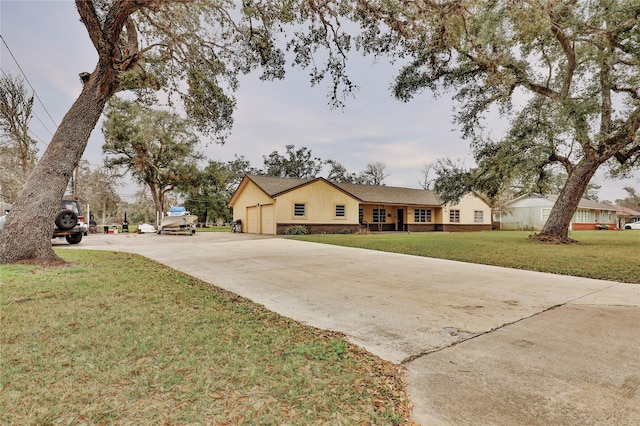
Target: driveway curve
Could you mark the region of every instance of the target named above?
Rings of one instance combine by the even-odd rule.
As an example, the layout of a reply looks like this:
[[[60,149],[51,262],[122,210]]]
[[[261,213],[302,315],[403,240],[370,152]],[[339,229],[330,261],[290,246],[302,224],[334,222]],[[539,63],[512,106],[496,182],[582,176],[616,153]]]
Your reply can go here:
[[[408,371],[408,390],[414,406],[414,419],[421,424],[640,424],[640,331],[640,286],[420,257],[289,240],[283,238],[231,233],[198,233],[194,236],[145,234],[89,235],[75,248],[112,250],[137,253],[255,301],[278,313],[316,327],[342,332],[353,342],[384,359],[405,365]]]

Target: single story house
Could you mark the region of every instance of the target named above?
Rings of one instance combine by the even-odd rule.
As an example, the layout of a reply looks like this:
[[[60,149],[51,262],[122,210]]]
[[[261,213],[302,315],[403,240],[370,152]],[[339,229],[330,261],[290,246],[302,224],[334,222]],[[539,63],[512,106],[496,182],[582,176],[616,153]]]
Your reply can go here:
[[[517,198],[506,204],[499,214],[500,229],[507,230],[529,230],[538,231],[542,229],[559,195],[528,194]],[[617,229],[616,207],[583,198],[579,203],[578,207],[571,220],[570,229],[574,231],[580,230]]]
[[[640,211],[635,210],[628,207],[620,206],[613,204],[607,203],[603,203],[609,206],[616,209],[616,212],[618,228],[622,229],[625,224],[633,222],[640,220]]]
[[[264,234],[284,234],[288,226],[303,225],[312,233],[332,233],[353,232],[365,227],[372,231],[409,231],[414,232],[491,230],[491,208],[480,198],[471,194],[464,197],[455,205],[443,203],[435,192],[419,189],[338,183],[331,182],[321,177],[310,179],[300,179],[247,175],[243,179],[230,200],[229,206],[233,208],[233,220],[241,222],[242,232]]]

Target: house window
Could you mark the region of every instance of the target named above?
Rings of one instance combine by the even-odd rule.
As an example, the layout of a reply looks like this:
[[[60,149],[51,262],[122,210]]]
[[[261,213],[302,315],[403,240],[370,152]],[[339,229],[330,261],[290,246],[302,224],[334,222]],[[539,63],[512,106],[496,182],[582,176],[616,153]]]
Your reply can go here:
[[[335,213],[336,217],[345,217],[346,214],[344,213],[346,212],[345,205],[336,205],[336,208]]]
[[[474,211],[474,223],[483,223],[483,211],[479,211],[478,210]]]
[[[545,222],[547,221],[550,214],[551,208],[542,208],[541,211],[541,222]]]
[[[581,209],[576,212],[576,222],[579,223],[588,223],[593,221],[591,220],[590,219],[590,211],[588,210]]]
[[[418,223],[421,222],[432,222],[432,210],[430,209],[415,209],[414,212],[414,222]]]
[[[363,209],[361,208],[359,208],[359,213],[358,211],[359,219],[359,223],[364,223],[364,216]]]
[[[460,210],[456,209],[451,209],[449,215],[449,219],[451,223],[459,223],[460,221]]]
[[[303,203],[295,203],[294,206],[294,217],[304,217],[306,214],[306,205]]]
[[[373,209],[373,223],[385,223],[386,221],[386,209],[382,208],[380,209]]]

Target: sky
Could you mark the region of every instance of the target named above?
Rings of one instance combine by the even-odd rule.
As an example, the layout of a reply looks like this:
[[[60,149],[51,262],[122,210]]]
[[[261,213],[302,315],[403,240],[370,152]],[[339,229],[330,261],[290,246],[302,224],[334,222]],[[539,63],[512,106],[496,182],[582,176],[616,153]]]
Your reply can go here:
[[[445,157],[463,161],[466,166],[474,166],[468,142],[462,140],[460,131],[452,124],[453,106],[450,96],[444,95],[436,98],[429,92],[421,93],[406,103],[394,99],[390,90],[398,66],[353,55],[348,64],[351,79],[359,87],[354,97],[346,99],[344,109],[329,108],[326,85],[311,87],[307,71],[288,67],[285,81],[261,82],[255,73],[241,77],[232,132],[223,146],[202,137],[202,150],[209,160],[232,161],[235,155],[244,156],[256,168],[263,167],[263,156],[277,150],[283,155],[286,145],[309,148],[315,156],[324,160],[333,159],[343,164],[349,172],[360,172],[371,162],[383,162],[386,166],[385,185],[419,188],[424,165]],[[97,61],[97,56],[72,0],[28,1],[0,0],[0,66],[3,72],[24,76],[37,95],[34,118],[31,124],[32,135],[37,139],[41,155],[58,125],[81,91],[80,72],[92,72]],[[592,181],[601,186],[599,200],[614,200],[627,197],[624,186],[632,186],[640,193],[640,175],[624,180],[608,180],[600,171]],[[91,136],[83,158],[95,166],[101,166],[103,138],[99,123]],[[487,124],[496,139],[505,130],[505,122],[495,114],[489,115]],[[127,181],[117,192],[127,201],[133,201],[136,187]]]

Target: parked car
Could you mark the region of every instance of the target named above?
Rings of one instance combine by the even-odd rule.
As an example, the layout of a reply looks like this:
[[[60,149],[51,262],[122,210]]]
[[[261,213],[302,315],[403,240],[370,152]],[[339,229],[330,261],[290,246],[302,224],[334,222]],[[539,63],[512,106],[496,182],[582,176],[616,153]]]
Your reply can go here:
[[[81,242],[83,236],[87,234],[88,227],[85,223],[79,204],[76,200],[62,200],[58,211],[55,218],[55,225],[52,238],[65,237],[69,244],[77,244]],[[0,231],[3,229],[6,217],[10,212],[5,212],[6,214],[0,218]]]
[[[84,217],[81,212],[79,203],[75,200],[63,200],[61,202],[60,207],[55,219],[55,226],[53,236],[52,238],[55,238],[64,236],[69,244],[79,244],[83,236],[87,234],[88,226],[85,222]]]
[[[624,225],[624,229],[632,230],[640,230],[640,221],[635,221],[637,222],[629,223],[628,223]]]

